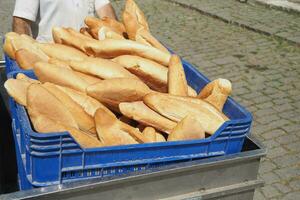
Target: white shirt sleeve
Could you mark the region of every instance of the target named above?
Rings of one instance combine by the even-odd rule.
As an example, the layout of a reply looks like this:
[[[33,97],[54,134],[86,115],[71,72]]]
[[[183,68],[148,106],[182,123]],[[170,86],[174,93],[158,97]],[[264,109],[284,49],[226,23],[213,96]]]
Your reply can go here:
[[[39,8],[39,0],[16,0],[13,15],[14,16],[27,19],[31,21],[35,21],[36,20]]]
[[[110,1],[108,0],[95,0],[95,10],[97,10],[110,3]]]

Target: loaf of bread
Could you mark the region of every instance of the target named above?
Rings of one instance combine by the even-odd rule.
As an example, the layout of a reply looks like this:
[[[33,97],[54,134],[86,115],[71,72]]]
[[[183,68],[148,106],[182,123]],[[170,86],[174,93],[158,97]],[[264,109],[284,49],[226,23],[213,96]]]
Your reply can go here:
[[[152,110],[141,101],[136,101],[138,102],[124,102],[119,104],[119,108],[122,114],[143,124],[147,126],[151,126],[157,129],[166,133],[170,133],[172,129],[176,126],[176,123],[164,117]]]
[[[28,81],[26,82],[40,84],[41,82],[35,79],[33,79],[29,77],[22,73],[18,73],[16,76],[16,79],[19,80]]]
[[[135,38],[136,41],[144,44],[152,46],[158,49],[167,53],[169,53],[169,50],[156,39],[150,32],[146,30],[142,27],[143,28],[139,28],[137,31]]]
[[[105,39],[105,40],[94,42],[86,42],[86,48],[88,55],[93,55],[97,57],[109,58],[113,58],[122,55],[135,55],[150,59],[159,63],[167,66],[169,62],[171,55],[156,48],[150,46],[144,45],[134,41],[128,40],[123,40]]]
[[[200,99],[188,97],[182,97],[168,94],[156,93],[152,93],[147,95],[143,98],[144,103],[148,106],[153,110],[166,117],[174,121],[178,122],[188,115],[193,114],[201,123],[206,133],[210,134],[214,134],[215,132],[226,120],[222,114],[215,107],[204,101]],[[188,100],[192,98],[194,100]]]
[[[87,113],[91,116],[94,117],[95,113],[98,108],[100,108],[106,111],[106,113],[108,113],[112,115],[113,116],[115,116],[111,111],[98,101],[95,99],[89,96],[84,93],[74,90],[70,88],[60,86],[56,86],[64,92],[70,97],[71,97],[73,101],[74,101],[82,107],[85,111]]]
[[[39,80],[44,83],[44,82],[48,82],[63,86],[69,87],[79,91],[85,92],[86,89],[89,84],[76,75],[72,70],[60,67],[57,66],[52,64],[41,62],[36,62],[34,68],[34,72],[38,79]]]
[[[90,32],[90,29],[86,27],[82,27],[80,30],[80,34],[81,33],[86,36],[92,38],[93,38],[93,37]]]
[[[136,129],[118,120],[116,117],[112,116],[104,110],[100,108],[96,111],[95,116],[95,120],[98,136],[100,140],[100,141],[106,145],[117,145],[134,144],[148,142],[147,138],[144,137],[141,132],[140,132]]]
[[[184,96],[188,96],[188,87],[186,79],[185,74],[180,58],[176,55],[172,55],[170,60],[168,74],[168,93],[173,95]]]
[[[113,59],[114,62],[118,63],[123,66],[129,71],[137,76],[151,88],[157,91],[163,92],[167,92],[167,78],[168,68],[164,67],[164,66],[157,63],[148,59],[143,58],[138,56],[128,55],[122,55],[124,56],[120,56]]]
[[[169,135],[168,137],[168,141],[188,140],[199,139],[205,138],[205,132],[203,127],[202,126],[200,120],[199,122],[199,118],[193,115],[188,115],[182,119],[172,131]]]
[[[97,31],[97,33],[99,29],[104,26],[109,28],[120,35],[123,35],[126,31],[124,25],[120,22],[118,22],[118,21],[108,17],[104,17],[100,19],[95,17],[87,16],[84,21],[87,26],[91,29],[98,29]]]
[[[70,112],[63,103],[60,102],[56,97],[40,84],[32,84],[28,87],[27,92],[27,107],[28,113],[32,122],[41,115],[43,115],[66,126],[69,126],[75,128],[79,128],[76,121]],[[41,130],[35,129],[39,132]]]
[[[78,129],[67,126],[47,117],[47,116],[40,114],[37,115],[37,116],[32,119],[31,120],[34,127],[37,132],[42,133],[63,132],[68,131],[70,134],[75,140],[81,146],[84,148],[89,148],[100,147],[104,145],[96,138],[90,135],[89,134],[79,130]]]
[[[10,58],[15,59],[15,50],[13,48],[11,41],[20,37],[20,35],[14,32],[9,32],[5,34],[5,40],[3,45],[3,49],[4,51]]]
[[[44,59],[39,56],[36,54],[27,50],[28,49],[20,49],[15,52],[15,58],[17,63],[20,68],[26,70],[33,69],[34,64],[37,62],[47,62],[47,59]]]
[[[132,0],[126,0],[125,7],[125,8],[122,15],[124,24],[128,35],[130,40],[135,40],[136,33],[138,29],[142,27],[143,28],[148,31],[149,31],[149,27],[146,19],[143,12],[140,10],[136,3]]]
[[[142,133],[143,133],[144,136],[149,140],[151,141],[149,142],[165,142],[166,140],[163,135],[157,132],[156,131],[153,127],[145,127]]]
[[[87,114],[83,108],[76,102],[54,84],[50,83],[44,83],[43,86],[62,103],[68,110],[70,112],[77,123],[80,130],[85,131],[96,134],[95,124],[94,122],[94,118]]]
[[[46,54],[50,57],[65,61],[77,60],[78,61],[79,61],[84,59],[88,57],[82,52],[72,47],[61,44],[40,43],[39,43],[37,43],[37,46]]]
[[[220,111],[222,112],[224,105],[229,95],[231,94],[232,90],[232,86],[230,81],[226,79],[223,79],[219,78],[207,84],[200,92],[198,96],[199,98],[203,99],[208,102],[214,106]]]
[[[136,79],[126,78],[116,78],[114,79],[110,79],[104,80],[99,83],[89,86],[86,90],[88,95],[95,98],[101,102],[114,106],[118,106],[119,103],[124,102],[130,102],[142,100],[143,97],[147,94],[151,92],[147,85],[146,85],[141,81]]]
[[[88,58],[82,61],[70,61],[69,63],[72,69],[73,69],[80,72],[95,76],[102,79],[121,78],[138,78],[132,74],[128,71],[121,65],[112,61],[106,59],[98,58]]]
[[[9,78],[11,79],[6,80],[4,84],[4,87],[9,95],[18,103],[21,105],[26,106],[27,104],[26,96],[27,92],[27,89],[32,83],[29,82],[24,80],[15,79]]]
[[[119,40],[126,39],[122,36],[124,35],[121,35],[107,27],[103,26],[104,27],[99,28],[98,33],[98,40],[111,39],[121,39]]]

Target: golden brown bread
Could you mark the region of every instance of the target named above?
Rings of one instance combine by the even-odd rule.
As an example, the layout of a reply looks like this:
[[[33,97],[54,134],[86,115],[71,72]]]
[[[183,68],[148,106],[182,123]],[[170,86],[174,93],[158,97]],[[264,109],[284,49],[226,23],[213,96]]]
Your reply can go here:
[[[144,136],[150,140],[150,142],[164,142],[167,140],[164,137],[164,136],[157,132],[156,131],[153,127],[145,127],[142,133],[143,133]]]
[[[70,88],[60,86],[56,86],[64,92],[83,108],[90,116],[94,117],[94,115],[97,109],[100,108],[101,108],[113,116],[115,116],[111,111],[98,101],[95,99],[89,96],[84,93],[74,90]]]
[[[148,106],[153,110],[166,117],[174,121],[178,122],[188,115],[193,114],[201,123],[206,133],[212,134],[227,120],[222,113],[221,113],[214,107],[208,103],[200,99],[188,97],[184,97],[167,94],[159,93],[150,93],[143,98],[144,103]]]
[[[34,68],[34,72],[38,79],[39,80],[44,83],[45,82],[50,82],[55,84],[72,88],[80,91],[85,92],[85,90],[89,84],[76,75],[72,70],[60,67],[57,66],[52,64],[41,62],[36,62]]]
[[[124,35],[121,35],[107,27],[103,26],[104,27],[99,28],[98,33],[98,40],[111,39],[121,39],[119,40],[126,39],[122,36]]]
[[[10,58],[15,59],[15,50],[14,50],[12,45],[11,42],[13,40],[20,37],[20,35],[14,32],[9,32],[5,34],[5,40],[3,45],[3,49],[4,51]]]
[[[169,53],[169,50],[163,45],[148,31],[143,28],[139,28],[136,33],[135,40],[138,42],[155,47],[156,48],[167,53]]]
[[[121,103],[119,104],[119,108],[122,114],[143,124],[149,126],[151,126],[157,129],[167,133],[170,133],[172,129],[176,126],[176,123],[164,117],[152,110],[141,101],[136,101],[138,102],[134,102],[126,103],[128,102]]]
[[[87,16],[84,21],[87,26],[91,29],[97,29],[97,33],[99,29],[104,26],[109,28],[115,32],[121,35],[123,35],[126,31],[124,25],[120,22],[111,18],[105,17],[104,17],[100,19],[95,17]]]
[[[95,98],[101,102],[111,105],[116,106],[121,102],[129,102],[142,100],[143,97],[147,94],[151,92],[147,85],[146,85],[141,81],[136,79],[124,78],[117,78],[113,79],[110,79],[104,80],[99,83],[89,86],[86,90],[88,95]]]
[[[77,123],[80,130],[87,131],[96,134],[95,125],[93,117],[92,117],[85,112],[85,110],[70,97],[55,85],[51,83],[44,83],[43,86],[62,103],[69,111],[70,112]]]
[[[27,104],[26,96],[28,87],[33,83],[23,80],[19,80],[10,78],[11,79],[6,80],[4,84],[4,87],[9,95],[18,103],[24,106],[28,105]]]
[[[72,69],[69,64],[71,62],[66,61],[62,61],[57,59],[51,58],[50,58],[48,62],[51,64],[53,64],[57,66],[69,69],[73,71],[74,71],[75,74],[80,78],[89,84],[89,85],[97,83],[101,81],[101,79],[97,77],[80,72]]]
[[[167,92],[167,75],[168,69],[162,65],[148,59],[143,58],[138,56],[128,55],[122,55],[124,56],[120,56],[113,59],[114,62],[118,63],[123,66],[129,71],[137,76],[151,88],[157,91],[163,92]]]
[[[33,121],[41,115],[43,115],[51,119],[67,126],[73,127],[78,129],[78,126],[76,121],[73,117],[69,110],[51,93],[40,84],[32,84],[28,87],[27,92],[27,109],[31,120]]]
[[[91,55],[98,57],[109,58],[113,58],[122,55],[135,55],[150,59],[159,63],[167,66],[169,62],[171,55],[156,48],[150,46],[144,45],[134,41],[128,40],[105,39],[105,40],[93,42],[87,41],[85,43],[86,54]]]
[[[168,136],[168,141],[188,140],[199,139],[205,138],[205,132],[198,118],[192,115],[187,115],[186,117],[181,120]]]
[[[90,29],[87,27],[83,27],[80,29],[80,33],[81,33],[86,36],[92,38],[93,38],[93,37],[90,32]]]
[[[17,63],[20,67],[22,69],[26,70],[33,69],[33,67],[36,62],[40,62],[42,61],[47,62],[47,59],[44,59],[39,56],[36,54],[27,50],[28,49],[20,49],[15,52],[15,58]]]
[[[30,78],[24,74],[23,73],[19,73],[16,75],[16,79],[26,81],[30,83],[35,83],[40,84],[41,82],[35,79]]]
[[[146,19],[145,18],[144,14],[139,8],[136,3],[132,0],[127,0],[125,4],[125,8],[122,17],[123,17],[123,21],[128,35],[130,40],[135,40],[136,33],[138,29],[142,27],[143,28],[148,31],[149,31],[149,27]]]
[[[85,35],[79,32],[78,32],[72,28],[65,28],[65,30],[66,30],[73,36],[77,38],[79,38],[83,40],[88,40],[92,41],[95,40],[91,37]]]
[[[230,81],[226,79],[223,79],[219,78],[207,84],[200,92],[198,96],[199,98],[203,99],[208,102],[214,106],[220,111],[222,112],[224,105],[229,95],[231,94],[232,90],[232,86]]]
[[[73,70],[80,71],[80,72],[89,74],[90,75],[96,76],[102,79],[121,78],[138,78],[126,70],[123,66],[119,64],[109,60],[100,58],[88,58],[82,61],[70,61],[69,63]]]
[[[40,43],[39,43],[37,43],[37,46],[46,54],[50,57],[65,61],[77,60],[78,61],[79,61],[84,59],[88,57],[82,52],[74,48],[61,44]],[[78,41],[78,40],[79,39],[75,40]]]
[[[106,145],[117,145],[134,144],[148,142],[147,138],[144,137],[141,132],[140,132],[136,129],[120,121],[115,117],[111,115],[104,110],[100,108],[96,111],[95,115],[95,119],[96,127],[99,139]]]
[[[63,124],[61,124],[54,120],[47,117],[47,116],[40,114],[37,115],[37,116],[31,119],[33,125],[36,131],[40,133],[41,133],[63,132],[68,131],[70,134],[75,140],[77,142],[84,148],[88,148],[99,147],[103,146],[103,145],[99,140],[94,137],[89,135],[89,134],[72,127],[66,126]]]
[[[161,92],[167,92],[168,90],[167,84],[168,80],[168,68],[153,61],[138,56],[130,55],[123,55],[117,57],[111,60],[118,63],[125,67],[126,69],[140,78],[144,82],[152,89]],[[196,91],[189,86],[188,87],[188,95],[196,97],[197,95]]]
[[[185,74],[180,58],[176,55],[172,55],[170,60],[168,74],[168,93],[174,95],[184,96],[188,96],[188,87],[186,79]]]
[[[150,142],[156,142],[156,132],[154,128],[152,127],[145,127],[145,128],[142,133],[145,137],[149,139]]]

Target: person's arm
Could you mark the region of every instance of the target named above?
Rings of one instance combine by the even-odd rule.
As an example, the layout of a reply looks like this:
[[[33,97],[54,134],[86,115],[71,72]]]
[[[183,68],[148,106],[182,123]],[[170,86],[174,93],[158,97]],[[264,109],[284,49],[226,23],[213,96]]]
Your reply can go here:
[[[20,34],[24,34],[32,36],[31,23],[33,23],[29,20],[22,18],[14,16],[13,18],[12,29],[15,32]]]
[[[113,19],[117,19],[117,17],[114,9],[112,5],[111,4],[108,0],[96,0],[95,6],[96,12],[99,18],[108,17]]]
[[[26,2],[23,0],[16,0],[15,2],[15,6],[13,14],[13,17],[12,30],[20,34],[25,34],[30,35],[32,34],[31,29],[31,25],[36,19],[39,8],[39,0],[26,0]]]

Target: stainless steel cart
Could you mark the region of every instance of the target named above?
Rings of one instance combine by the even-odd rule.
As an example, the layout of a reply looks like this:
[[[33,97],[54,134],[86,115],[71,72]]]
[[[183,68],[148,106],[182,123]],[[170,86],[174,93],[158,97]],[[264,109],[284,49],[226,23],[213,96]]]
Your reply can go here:
[[[260,161],[266,154],[266,150],[255,138],[251,137],[245,141],[243,152],[236,154],[191,161],[173,165],[149,171],[130,174],[125,176],[103,179],[95,179],[60,185],[12,193],[0,196],[0,199],[83,199],[87,200],[102,199],[166,199],[170,200],[177,199],[197,199],[248,200],[253,199],[254,192],[256,188],[263,186],[263,182],[257,178]]]

